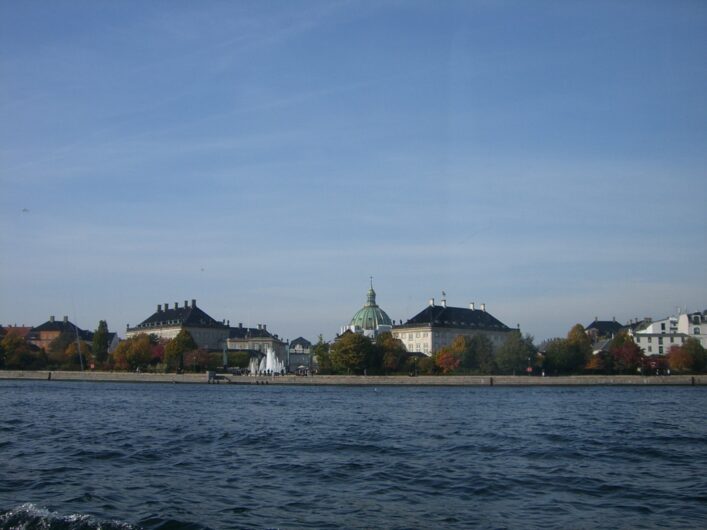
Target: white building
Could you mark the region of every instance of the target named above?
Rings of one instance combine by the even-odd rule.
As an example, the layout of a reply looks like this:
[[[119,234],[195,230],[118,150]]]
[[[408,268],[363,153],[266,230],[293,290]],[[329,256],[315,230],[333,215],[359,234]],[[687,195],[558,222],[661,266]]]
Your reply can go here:
[[[405,323],[393,327],[392,333],[394,337],[400,339],[409,352],[421,352],[430,357],[442,347],[451,345],[455,338],[459,336],[472,337],[476,335],[484,335],[488,338],[495,349],[501,346],[508,336],[513,330],[488,313],[484,304],[480,304],[480,309],[476,309],[473,303],[468,308],[448,307],[446,301],[442,300],[440,305],[435,305],[434,299],[430,299],[429,305],[423,310]]]
[[[660,320],[654,320],[647,318],[633,328],[629,328],[629,334],[633,337],[635,342],[643,351],[647,355],[662,355],[667,354],[673,345],[682,345],[684,338],[677,330],[677,317],[668,317]]]
[[[705,348],[707,348],[707,310],[702,312],[686,313],[680,315],[677,319],[677,331],[687,336],[694,338],[700,341],[701,345]]]

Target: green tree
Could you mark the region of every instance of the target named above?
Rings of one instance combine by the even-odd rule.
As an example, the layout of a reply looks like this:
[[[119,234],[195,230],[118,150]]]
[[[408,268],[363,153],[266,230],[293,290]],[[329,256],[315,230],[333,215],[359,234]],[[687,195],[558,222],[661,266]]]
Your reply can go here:
[[[320,334],[318,338],[318,342],[313,346],[313,355],[317,366],[320,373],[327,374],[334,372],[330,353],[330,345],[324,341],[323,336]]]
[[[100,320],[97,328],[94,333],[92,344],[92,350],[95,360],[99,365],[103,365],[106,361],[108,356],[108,328],[106,320]]]
[[[591,343],[581,324],[576,324],[569,332],[566,339],[555,339],[548,341],[545,351],[544,367],[550,373],[561,374],[581,372],[590,360],[592,354]]]
[[[62,367],[69,370],[80,370],[82,366],[85,369],[89,368],[92,358],[91,346],[85,341],[76,342],[78,341],[72,341],[67,347],[64,353]]]
[[[177,370],[182,371],[184,368],[184,354],[190,351],[197,349],[197,346],[191,335],[186,329],[182,329],[176,336],[166,344],[164,354],[165,363],[168,370]]]
[[[335,371],[342,373],[360,373],[367,369],[371,360],[375,353],[374,347],[370,339],[360,334],[351,332],[347,332],[340,336],[330,348],[330,354],[333,367]]]
[[[399,370],[407,354],[406,348],[401,340],[394,338],[390,332],[385,332],[380,334],[376,338],[376,347],[378,350],[378,355],[381,361],[384,372],[395,372]]]
[[[48,358],[51,365],[57,368],[64,366],[66,361],[65,354],[67,347],[76,340],[76,332],[65,331],[60,333],[57,337],[50,342],[47,349]]]
[[[30,370],[37,370],[46,368],[47,362],[46,354],[41,350],[27,341],[21,336],[11,331],[0,340],[0,349],[3,353],[4,367],[9,369]]]
[[[228,354],[228,365],[233,367],[244,368],[248,368],[250,360],[250,353],[246,351],[229,351]]]
[[[506,339],[497,352],[495,358],[499,372],[508,374],[525,373],[528,366],[531,366],[537,354],[537,349],[533,343],[533,337],[527,334],[523,337],[519,331],[513,331]]]
[[[680,348],[690,354],[693,358],[692,370],[695,372],[704,372],[707,368],[707,353],[699,340],[690,336]]]

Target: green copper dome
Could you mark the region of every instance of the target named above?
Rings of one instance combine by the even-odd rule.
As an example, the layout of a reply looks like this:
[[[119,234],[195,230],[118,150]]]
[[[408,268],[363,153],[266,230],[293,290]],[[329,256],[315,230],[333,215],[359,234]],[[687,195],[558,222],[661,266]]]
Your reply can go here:
[[[363,308],[356,313],[351,320],[350,325],[365,331],[377,331],[380,325],[388,326],[392,326],[392,322],[388,315],[376,304],[376,294],[371,284],[367,294],[367,301]]]

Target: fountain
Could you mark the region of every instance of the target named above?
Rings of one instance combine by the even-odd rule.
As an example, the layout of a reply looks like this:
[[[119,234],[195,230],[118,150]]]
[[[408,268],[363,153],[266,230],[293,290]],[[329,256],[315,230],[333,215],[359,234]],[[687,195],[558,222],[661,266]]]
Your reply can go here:
[[[279,359],[272,348],[268,347],[264,356],[260,357],[256,356],[251,357],[249,365],[249,370],[252,375],[261,374],[267,374],[282,373],[285,368],[284,362]]]

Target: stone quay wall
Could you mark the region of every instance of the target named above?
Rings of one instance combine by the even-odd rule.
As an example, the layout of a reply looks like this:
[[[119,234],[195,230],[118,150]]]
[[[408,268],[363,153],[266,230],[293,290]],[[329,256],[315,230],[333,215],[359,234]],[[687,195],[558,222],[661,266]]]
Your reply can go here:
[[[343,376],[326,375],[304,376],[238,376],[227,374],[201,373],[193,374],[167,374],[120,372],[30,371],[0,370],[0,380],[24,380],[75,381],[150,383],[221,384],[262,385],[266,384],[283,385],[333,385],[356,386],[596,386],[600,385],[651,386],[707,386],[707,374],[658,376],[618,375],[594,375],[543,377],[537,376]]]

